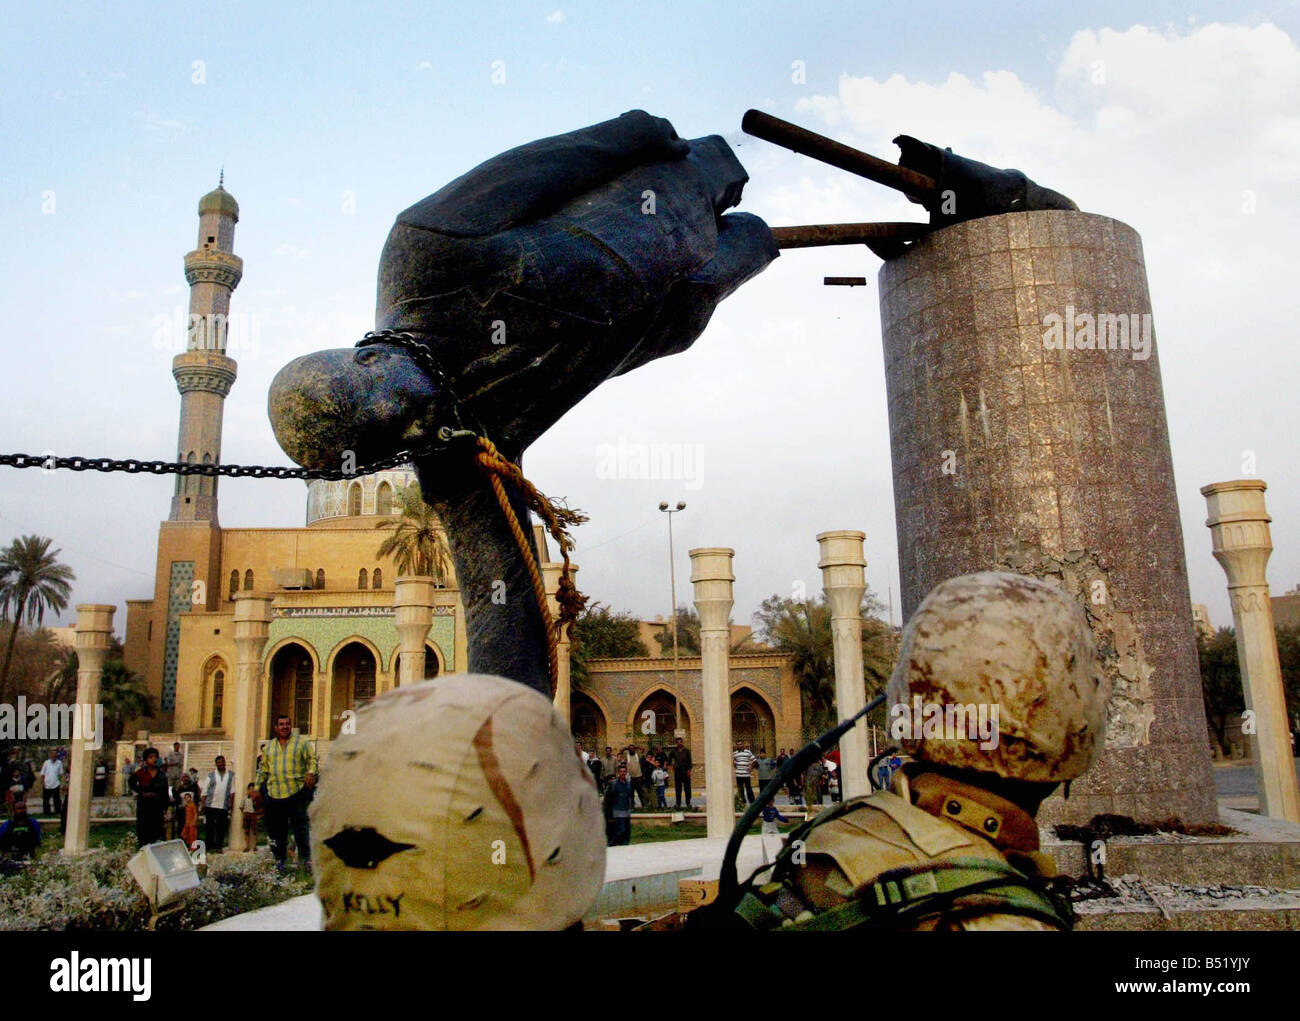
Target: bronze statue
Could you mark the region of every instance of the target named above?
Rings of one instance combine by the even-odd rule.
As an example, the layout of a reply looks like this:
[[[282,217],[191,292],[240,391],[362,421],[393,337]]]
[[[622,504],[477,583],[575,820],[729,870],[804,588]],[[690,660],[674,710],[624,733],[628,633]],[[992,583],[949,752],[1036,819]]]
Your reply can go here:
[[[518,147],[489,160],[398,215],[380,260],[375,335],[361,346],[313,353],[285,365],[272,384],[268,409],[277,439],[292,459],[307,467],[338,467],[349,450],[358,465],[426,444],[445,426],[486,437],[516,463],[528,445],[601,382],[659,357],[684,350],[702,333],[718,303],[780,254],[766,223],[753,215],[724,212],[738,203],[748,176],[722,137],[681,140],[668,121],[636,110],[609,121]],[[523,560],[483,476],[455,447],[416,460],[422,492],[447,527],[467,617],[470,671],[499,674],[546,691],[545,632]],[[515,490],[509,494],[522,521],[528,520]]]

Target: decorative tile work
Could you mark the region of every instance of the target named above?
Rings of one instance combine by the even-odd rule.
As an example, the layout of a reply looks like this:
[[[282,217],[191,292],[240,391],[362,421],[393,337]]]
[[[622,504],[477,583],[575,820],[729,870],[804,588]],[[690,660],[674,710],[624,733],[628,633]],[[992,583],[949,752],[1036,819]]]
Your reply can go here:
[[[176,681],[180,639],[180,626],[179,615],[192,609],[192,587],[195,573],[193,561],[179,562],[173,561],[170,570],[168,604],[164,650],[163,684],[160,707],[162,711],[172,711],[175,705]]]
[[[346,639],[354,636],[369,640],[380,651],[382,659],[381,670],[391,671],[399,643],[394,616],[390,614],[381,616],[349,616],[339,615],[300,617],[275,617],[269,627],[268,651],[287,638],[292,638],[312,648],[323,669],[331,651]],[[433,620],[427,640],[437,647],[444,663],[449,665],[455,662],[455,616],[437,615]]]

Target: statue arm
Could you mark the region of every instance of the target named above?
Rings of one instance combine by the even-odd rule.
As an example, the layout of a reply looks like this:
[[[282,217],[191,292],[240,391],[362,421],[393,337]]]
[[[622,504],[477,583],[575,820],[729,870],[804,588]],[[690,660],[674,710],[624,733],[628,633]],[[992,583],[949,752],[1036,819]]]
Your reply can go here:
[[[637,109],[590,127],[531,142],[491,158],[398,215],[397,223],[458,237],[485,237],[540,217],[641,164],[686,158],[690,144],[678,137],[670,122]]]

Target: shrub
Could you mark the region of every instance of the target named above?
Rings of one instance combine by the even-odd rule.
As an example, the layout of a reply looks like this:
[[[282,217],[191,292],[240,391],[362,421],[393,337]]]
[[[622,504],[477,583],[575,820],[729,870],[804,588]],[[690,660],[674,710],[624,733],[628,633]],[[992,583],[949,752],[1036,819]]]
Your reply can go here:
[[[127,869],[127,862],[136,849],[130,847],[93,851],[81,858],[66,859],[52,853],[25,866],[20,873],[0,878],[0,930],[113,931],[146,930],[150,916],[149,902]],[[158,920],[158,930],[191,930],[237,914],[276,904],[311,891],[311,880],[294,875],[280,876],[266,853],[214,856],[206,868],[200,866],[201,886],[184,894],[184,907]]]

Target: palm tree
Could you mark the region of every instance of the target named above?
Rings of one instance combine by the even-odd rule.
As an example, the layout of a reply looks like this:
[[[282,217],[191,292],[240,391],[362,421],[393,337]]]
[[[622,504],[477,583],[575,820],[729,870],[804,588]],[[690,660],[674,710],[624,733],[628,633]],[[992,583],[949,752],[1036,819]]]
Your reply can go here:
[[[807,730],[812,734],[819,733],[835,722],[835,702],[834,649],[829,608],[822,597],[814,601],[799,601],[773,596],[762,603],[754,616],[763,640],[774,648],[791,654],[793,671],[800,688]],[[864,597],[862,637],[864,680],[868,699],[884,690],[893,667],[894,657],[888,626],[872,615],[879,605],[869,591]]]
[[[391,556],[397,567],[399,576],[432,576],[443,586],[452,568],[444,530],[434,511],[422,498],[418,483],[413,484],[397,491],[399,516],[377,522],[375,528],[395,530],[383,542],[376,553],[379,558]]]
[[[8,548],[0,552],[0,616],[12,620],[3,666],[0,670],[0,699],[7,695],[8,677],[14,645],[20,625],[25,617],[28,627],[41,625],[47,609],[61,612],[66,608],[75,576],[71,568],[58,562],[57,557],[61,550],[49,551],[52,539],[30,535],[14,540]]]

